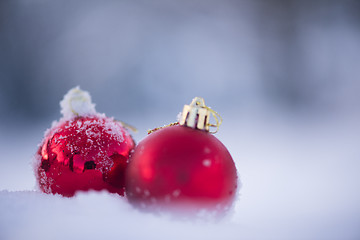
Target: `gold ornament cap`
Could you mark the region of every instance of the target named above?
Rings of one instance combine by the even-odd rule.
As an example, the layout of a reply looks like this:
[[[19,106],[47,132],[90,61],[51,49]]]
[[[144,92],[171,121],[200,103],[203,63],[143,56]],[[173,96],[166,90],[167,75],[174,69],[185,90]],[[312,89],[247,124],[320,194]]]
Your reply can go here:
[[[222,119],[219,114],[210,108],[205,105],[205,102],[203,98],[199,97],[195,97],[190,104],[191,105],[184,105],[183,111],[180,118],[179,123],[181,125],[187,126],[195,129],[204,130],[208,132],[209,132],[210,128],[211,127],[215,127],[217,128],[215,132],[210,132],[215,134],[218,130],[222,122]],[[211,116],[212,114],[216,121],[216,124],[210,124],[210,114]]]

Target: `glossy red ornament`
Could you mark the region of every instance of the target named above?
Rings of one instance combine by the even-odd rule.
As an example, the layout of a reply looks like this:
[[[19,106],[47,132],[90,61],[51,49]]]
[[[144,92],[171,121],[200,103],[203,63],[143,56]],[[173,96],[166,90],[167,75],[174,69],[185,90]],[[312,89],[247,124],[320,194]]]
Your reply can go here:
[[[45,138],[38,151],[35,171],[39,187],[45,193],[59,194],[69,197],[73,196],[77,191],[98,190],[107,190],[112,193],[117,193],[124,196],[124,176],[128,161],[129,153],[134,147],[134,141],[122,124],[114,119],[95,113],[82,116],[76,116],[72,117],[68,120],[62,120],[54,126],[45,134]]]
[[[141,207],[174,207],[183,206],[191,208],[221,209],[229,207],[232,203],[236,194],[237,184],[237,173],[234,162],[230,154],[224,145],[214,136],[208,132],[203,130],[195,129],[185,126],[173,126],[163,128],[152,133],[139,143],[132,154],[126,175],[126,191],[128,199],[133,203]]]

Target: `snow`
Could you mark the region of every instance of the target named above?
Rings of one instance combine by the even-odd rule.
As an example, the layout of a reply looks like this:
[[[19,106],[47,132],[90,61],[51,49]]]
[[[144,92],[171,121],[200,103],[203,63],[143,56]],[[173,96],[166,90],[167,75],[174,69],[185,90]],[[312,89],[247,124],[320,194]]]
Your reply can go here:
[[[73,118],[77,116],[85,116],[92,115],[96,114],[95,106],[92,102],[90,94],[86,91],[81,90],[79,86],[76,87],[71,89],[70,89],[63,99],[60,103],[61,108],[61,112],[63,115],[63,120],[68,120]]]
[[[230,227],[224,224],[219,226],[212,222],[198,220],[194,221],[186,219],[175,219],[169,215],[157,215],[141,212],[133,208],[124,198],[104,192],[96,193],[94,192],[78,194],[76,198],[67,199],[59,196],[47,195],[40,193],[28,191],[26,192],[12,192],[2,191],[0,194],[0,200],[2,208],[2,216],[7,216],[6,218],[2,217],[0,222],[2,227],[0,235],[0,239],[107,239],[192,239],[195,237],[199,239],[223,239],[220,237],[225,237],[225,239],[236,239],[236,235],[232,236],[232,232],[226,230]],[[12,212],[16,212],[15,216]]]
[[[143,212],[133,207],[125,198],[105,192],[96,192],[80,193],[72,198],[44,194],[33,190],[35,185],[35,179],[30,163],[43,130],[47,123],[32,127],[24,126],[17,129],[20,134],[13,134],[14,129],[1,128],[0,143],[1,166],[0,171],[0,240],[35,239],[170,239],[178,240],[189,239],[259,239],[316,239],[360,239],[360,174],[360,149],[357,145],[360,141],[360,116],[345,116],[313,118],[291,117],[278,114],[260,116],[250,113],[234,116],[223,113],[224,122],[219,131],[215,136],[222,141],[234,158],[243,185],[234,205],[234,209],[223,218],[215,220],[210,218],[180,218],[164,213],[155,213]],[[138,141],[146,135],[146,130],[162,122],[163,116],[155,119],[148,118],[146,126],[140,118],[130,122],[139,128],[139,134],[134,136]]]

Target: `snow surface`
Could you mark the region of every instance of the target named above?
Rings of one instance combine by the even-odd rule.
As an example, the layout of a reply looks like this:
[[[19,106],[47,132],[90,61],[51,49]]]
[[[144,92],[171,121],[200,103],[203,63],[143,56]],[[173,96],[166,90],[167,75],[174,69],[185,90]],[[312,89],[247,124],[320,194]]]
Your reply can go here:
[[[79,86],[76,87],[71,89],[70,89],[63,99],[60,103],[61,108],[61,112],[63,115],[63,120],[68,120],[74,118],[72,117],[81,116],[85,116],[92,115],[96,114],[95,106],[92,102],[90,94],[86,91],[81,90]]]
[[[275,113],[272,115],[256,115],[252,113],[243,113],[241,117],[228,115],[223,113],[224,122],[216,136],[226,145],[234,159],[243,185],[233,210],[224,218],[216,220],[203,218],[179,219],[171,215],[155,213],[144,213],[132,207],[125,198],[105,192],[79,193],[73,198],[49,195],[34,191],[35,179],[30,163],[47,122],[37,126],[24,125],[13,128],[1,128],[0,143],[1,166],[0,171],[0,240],[31,239],[178,239],[312,239],[317,240],[326,239],[360,239],[360,160],[360,124],[360,116],[321,117],[317,119],[291,117]],[[146,130],[160,125],[164,118],[159,116],[155,119],[148,118],[146,126],[139,117],[130,122],[139,128],[139,134],[134,136],[138,140],[146,136]]]

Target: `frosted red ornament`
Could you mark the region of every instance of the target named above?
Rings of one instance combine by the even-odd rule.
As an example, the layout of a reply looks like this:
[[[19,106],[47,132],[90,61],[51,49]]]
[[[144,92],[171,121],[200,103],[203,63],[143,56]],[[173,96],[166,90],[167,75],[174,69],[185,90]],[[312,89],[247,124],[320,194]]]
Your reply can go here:
[[[83,92],[78,87],[69,91],[61,103],[64,117],[49,130],[45,133],[45,138],[37,153],[36,167],[35,171],[39,186],[42,191],[46,193],[59,194],[69,197],[74,195],[77,191],[98,190],[107,190],[112,193],[117,193],[124,196],[124,176],[128,161],[129,153],[134,147],[134,141],[122,124],[112,118],[108,118],[103,114],[96,113],[95,109],[87,92]]]
[[[224,145],[214,136],[208,132],[209,126],[210,109],[205,106],[202,99],[195,98],[192,106],[185,106],[180,126],[171,126],[156,130],[139,143],[132,154],[126,175],[126,192],[130,201],[136,205],[144,207],[149,206],[171,208],[180,206],[190,209],[224,209],[230,207],[236,194],[237,184],[237,173],[233,159]]]

